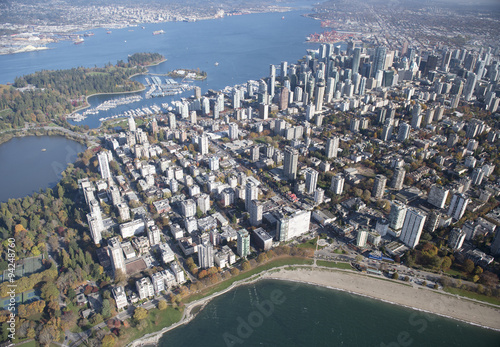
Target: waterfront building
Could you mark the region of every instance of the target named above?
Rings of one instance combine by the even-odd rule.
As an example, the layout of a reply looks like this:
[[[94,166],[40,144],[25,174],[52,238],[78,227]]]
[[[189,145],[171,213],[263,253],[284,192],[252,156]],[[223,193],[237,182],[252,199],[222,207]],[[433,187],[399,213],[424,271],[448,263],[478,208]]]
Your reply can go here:
[[[240,257],[245,258],[250,254],[250,236],[248,232],[244,229],[241,229],[237,231],[237,252]]]
[[[413,249],[419,242],[420,237],[425,223],[426,217],[423,213],[415,209],[411,208],[407,210],[403,226],[401,232],[400,240],[409,247]]]
[[[309,232],[309,227],[311,215],[311,211],[303,210],[292,212],[282,212],[278,214],[276,232],[276,237],[278,241],[285,242],[303,234]]]

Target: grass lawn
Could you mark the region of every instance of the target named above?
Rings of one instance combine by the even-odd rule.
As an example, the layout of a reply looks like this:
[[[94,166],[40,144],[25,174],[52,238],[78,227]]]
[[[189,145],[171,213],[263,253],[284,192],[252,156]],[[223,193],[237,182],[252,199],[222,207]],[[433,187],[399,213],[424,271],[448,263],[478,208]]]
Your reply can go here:
[[[321,260],[317,260],[317,264],[318,266],[322,266],[334,268],[343,269],[352,269],[351,265],[349,263],[345,263],[341,262],[337,263],[328,261]]]
[[[317,239],[315,238],[312,239],[307,241],[307,242],[299,244],[297,247],[302,248],[316,249]],[[321,248],[323,247],[318,247]]]
[[[183,312],[183,308],[176,309],[169,307],[165,310],[161,311],[157,309],[151,309],[146,319],[147,323],[146,327],[142,330],[133,327],[127,328],[121,328],[122,336],[118,339],[117,346],[123,346],[132,341],[134,341],[143,336],[150,333],[158,331],[173,324],[177,322],[181,319]]]
[[[444,290],[446,292],[473,299],[496,305],[500,305],[500,300],[499,298],[491,297],[481,294],[457,288],[451,288],[445,287]]]
[[[25,343],[20,342],[20,345],[24,347],[37,347],[37,344],[35,340],[30,341]]]
[[[236,276],[234,276],[227,280],[213,286],[205,289],[200,293],[191,295],[182,301],[186,303],[198,300],[202,298],[223,290],[227,288],[232,284],[237,281],[245,279],[250,277],[260,272],[271,269],[277,267],[288,265],[312,265],[313,262],[312,259],[297,257],[282,257],[270,261],[245,272],[243,272]]]
[[[457,276],[461,276],[462,278],[463,273],[460,271],[453,269],[449,268],[451,269],[446,270],[445,273],[453,277]]]

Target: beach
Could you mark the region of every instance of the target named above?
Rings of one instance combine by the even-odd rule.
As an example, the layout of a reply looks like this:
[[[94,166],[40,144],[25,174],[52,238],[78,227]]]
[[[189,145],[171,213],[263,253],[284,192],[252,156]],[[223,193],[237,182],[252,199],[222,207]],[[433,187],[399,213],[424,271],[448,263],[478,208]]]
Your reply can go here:
[[[261,278],[291,281],[306,283],[349,292],[407,307],[432,313],[500,331],[500,308],[496,308],[492,305],[476,302],[465,298],[428,289],[418,285],[410,286],[403,282],[399,283],[389,280],[345,271],[329,270],[317,268],[297,268],[293,270],[282,269],[276,272],[266,272]]]

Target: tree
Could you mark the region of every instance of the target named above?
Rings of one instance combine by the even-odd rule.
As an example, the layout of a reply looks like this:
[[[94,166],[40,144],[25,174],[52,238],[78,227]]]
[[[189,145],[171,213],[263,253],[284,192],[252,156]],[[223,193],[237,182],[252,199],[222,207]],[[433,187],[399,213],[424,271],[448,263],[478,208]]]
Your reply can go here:
[[[239,269],[238,269],[235,267],[233,267],[230,271],[231,275],[236,276],[240,273]]]
[[[266,254],[264,253],[260,253],[258,257],[257,256],[257,261],[259,264],[262,263],[266,262],[268,260]]]
[[[474,269],[475,268],[474,263],[472,260],[468,259],[466,259],[463,266],[464,270],[465,271],[470,274]]]
[[[102,343],[102,347],[112,347],[115,345],[116,341],[114,336],[110,334],[109,334],[105,336],[104,337],[101,342]]]
[[[244,261],[242,264],[242,269],[243,271],[247,271],[251,269],[251,266],[249,262],[248,261]]]
[[[114,279],[116,284],[120,284],[125,282],[127,277],[126,278],[126,274],[120,269],[116,269]]]
[[[167,309],[168,305],[166,301],[164,300],[160,300],[158,303],[158,308],[159,310],[163,310]]]
[[[133,319],[137,321],[140,321],[146,319],[148,315],[148,311],[145,309],[141,307],[137,307],[139,308],[136,308],[133,315]]]
[[[399,278],[399,274],[396,272],[394,272],[392,276],[393,279],[397,280]]]
[[[443,260],[441,266],[443,270],[446,270],[450,268],[452,264],[452,261],[450,257],[446,256],[442,258],[444,259]]]
[[[111,308],[110,304],[109,299],[104,299],[102,304],[102,308],[101,313],[104,319],[106,319],[110,317],[111,315]]]
[[[53,301],[58,299],[59,295],[59,291],[56,286],[54,282],[48,282],[43,285],[41,289],[41,298],[45,300],[46,301]]]

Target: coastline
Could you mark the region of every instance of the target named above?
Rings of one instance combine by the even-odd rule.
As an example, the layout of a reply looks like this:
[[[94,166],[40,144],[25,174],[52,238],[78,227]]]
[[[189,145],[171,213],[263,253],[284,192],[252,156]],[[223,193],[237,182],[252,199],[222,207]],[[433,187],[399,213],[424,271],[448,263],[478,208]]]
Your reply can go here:
[[[307,284],[344,292],[412,309],[418,311],[433,314],[491,330],[500,331],[500,308],[489,304],[485,304],[466,298],[417,286],[412,286],[404,283],[350,271],[309,265],[287,265],[260,272],[249,278],[235,282],[226,289],[185,305],[183,315],[180,321],[170,326],[144,336],[127,344],[126,347],[138,347],[147,344],[157,345],[164,334],[182,325],[188,324],[211,300],[240,286],[254,283],[263,280],[274,280]],[[202,306],[195,314],[191,314],[192,309]]]

